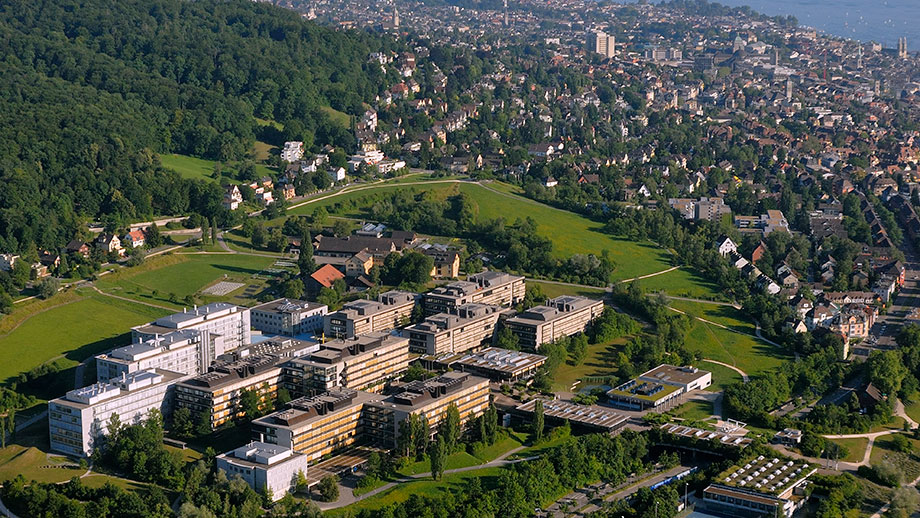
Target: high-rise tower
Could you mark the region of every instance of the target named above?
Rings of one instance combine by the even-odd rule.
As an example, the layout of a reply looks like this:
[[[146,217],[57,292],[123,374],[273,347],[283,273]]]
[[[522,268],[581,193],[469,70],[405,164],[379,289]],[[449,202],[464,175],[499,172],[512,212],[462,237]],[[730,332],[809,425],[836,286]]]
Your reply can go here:
[[[398,8],[394,7],[392,22],[394,28],[397,29],[399,28],[400,21],[399,17]]]
[[[905,60],[908,56],[907,45],[907,37],[899,37],[898,42],[898,57]]]
[[[613,35],[609,35],[602,31],[596,31],[589,34],[587,40],[588,50],[602,55],[606,58],[612,58],[615,54],[615,38]]]

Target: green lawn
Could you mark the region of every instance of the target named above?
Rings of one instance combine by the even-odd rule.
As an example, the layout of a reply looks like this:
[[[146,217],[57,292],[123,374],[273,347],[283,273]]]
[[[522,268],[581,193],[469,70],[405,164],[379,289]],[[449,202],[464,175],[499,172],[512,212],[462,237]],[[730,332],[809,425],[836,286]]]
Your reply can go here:
[[[489,462],[514,449],[523,446],[529,438],[528,434],[512,431],[508,436],[504,437],[493,445],[483,448],[476,457],[484,463]]]
[[[712,372],[712,384],[706,390],[712,392],[720,392],[727,386],[743,381],[742,376],[733,370],[718,364],[703,361],[696,364],[695,366],[703,370]]]
[[[905,482],[910,482],[920,477],[920,462],[917,461],[916,452],[920,451],[920,441],[909,437],[908,438],[914,453],[910,454],[906,454],[895,450],[893,446],[893,435],[889,435],[879,437],[875,440],[872,451],[870,455],[870,463],[875,464],[885,460],[889,460],[900,468],[905,475]]]
[[[593,288],[577,287],[545,282],[528,278],[526,281],[527,285],[539,286],[547,298],[554,298],[563,295],[578,295],[590,298],[599,299],[604,298],[606,294],[604,288]]]
[[[213,174],[218,161],[209,160],[185,155],[173,154],[163,154],[159,157],[164,167],[178,172],[182,177],[192,179],[201,179],[211,181],[218,181],[219,177],[215,178]],[[235,182],[237,169],[239,164],[235,162],[221,163],[221,175]],[[275,176],[276,172],[264,164],[256,163],[255,168],[259,176]],[[263,143],[258,143],[255,149],[256,154],[263,159],[267,157],[271,147]]]
[[[373,511],[378,510],[389,505],[404,502],[412,495],[427,496],[431,497],[442,494],[449,490],[458,490],[464,486],[466,480],[474,478],[480,478],[484,488],[494,487],[500,472],[504,468],[485,468],[465,472],[445,475],[441,481],[434,481],[430,479],[424,479],[401,484],[389,490],[346,507],[323,512],[324,516],[332,517],[353,516],[365,509]]]
[[[346,113],[339,111],[327,106],[323,106],[319,108],[329,117],[330,121],[344,128],[350,127],[351,121],[350,116]]]
[[[710,401],[696,400],[692,400],[680,405],[677,409],[670,412],[674,417],[684,419],[690,421],[701,421],[706,419],[713,415],[713,405]]]
[[[716,285],[687,267],[682,268],[666,273],[640,280],[640,286],[648,292],[665,292],[670,295],[674,296],[710,300],[725,301],[726,297],[721,293]]]
[[[627,337],[621,337],[609,343],[589,345],[587,356],[581,365],[575,366],[564,364],[557,369],[554,378],[554,389],[568,392],[576,381],[587,376],[610,376],[616,374],[614,367],[616,357],[621,347],[627,342]],[[582,389],[589,384],[581,383],[577,388]]]
[[[914,394],[911,400],[903,401],[906,413],[912,419],[916,422],[920,423],[920,394]]]
[[[164,315],[166,311],[138,304],[134,304],[108,298],[87,290],[79,292],[84,298],[38,313],[24,321],[18,328],[0,338],[0,380],[6,380],[41,364],[54,359],[63,367],[70,367],[93,355],[130,342],[130,327],[147,322]],[[73,372],[65,371],[54,376],[54,381],[60,381],[66,390],[73,389]]]
[[[85,472],[68,463],[64,464],[59,457],[52,457],[37,448],[14,444],[0,449],[0,481],[10,480],[20,474],[27,480],[35,480],[40,482],[51,483],[64,482],[75,476],[81,475]]]
[[[449,470],[474,466],[482,464],[481,460],[463,451],[449,455],[444,462],[444,469]],[[409,476],[430,472],[430,461],[426,458],[425,460],[414,462],[397,471],[400,475]]]
[[[198,296],[201,302],[226,301],[239,304],[251,304],[259,293],[266,288],[267,280],[252,276],[273,266],[275,259],[263,257],[234,254],[173,254],[152,258],[141,266],[101,278],[96,284],[104,291],[133,299],[181,309],[185,296]],[[244,282],[245,287],[222,297],[198,295],[200,290],[218,281]],[[179,302],[173,304],[170,300],[170,294],[175,294]]]
[[[777,348],[753,337],[722,329],[696,320],[685,340],[686,346],[691,351],[698,350],[704,358],[712,359],[736,366],[751,376],[780,366],[791,358]]]
[[[742,312],[734,307],[714,304],[702,303],[672,299],[669,303],[670,307],[686,312],[693,316],[705,319],[722,325],[745,334],[756,336],[756,331],[754,323],[749,320]]]
[[[860,462],[864,457],[865,451],[868,445],[868,438],[852,438],[850,439],[834,439],[829,441],[832,442],[847,449],[848,453],[846,457],[839,459],[840,461],[849,462]]]
[[[171,154],[161,154],[160,158],[162,165],[177,172],[184,178],[213,180],[212,176],[216,162],[211,160],[202,159],[185,155]]]

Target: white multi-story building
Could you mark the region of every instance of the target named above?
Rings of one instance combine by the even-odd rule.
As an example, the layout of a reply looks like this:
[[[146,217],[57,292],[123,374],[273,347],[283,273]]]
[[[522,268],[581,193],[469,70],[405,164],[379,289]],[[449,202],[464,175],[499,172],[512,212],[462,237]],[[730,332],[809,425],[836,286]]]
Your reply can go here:
[[[207,372],[209,365],[219,356],[227,352],[222,335],[212,335],[207,331],[190,330],[177,331],[145,340],[141,340],[129,345],[96,356],[97,381],[103,382],[128,374],[151,369],[160,369],[190,375]]]
[[[615,56],[615,38],[613,35],[609,35],[602,31],[596,31],[588,35],[588,49],[593,52],[600,54],[606,58],[611,58]]]
[[[294,488],[297,475],[301,471],[305,476],[308,468],[308,458],[304,455],[296,453],[286,447],[259,442],[251,442],[246,445],[229,452],[216,456],[216,464],[217,468],[226,472],[228,476],[238,475],[255,490],[261,493],[267,489],[271,491],[273,502],[283,498],[286,493]]]
[[[163,317],[153,322],[132,328],[132,337],[134,341],[150,339],[180,330],[190,330],[207,331],[210,335],[222,337],[225,350],[231,350],[251,342],[250,318],[250,309],[223,302],[218,302],[200,306],[195,306],[191,311],[187,310]]]
[[[291,299],[278,299],[273,301],[251,308],[251,323],[254,328],[264,333],[291,336],[314,332],[323,328],[323,320],[329,308],[325,305],[317,303]]]
[[[298,161],[303,157],[304,150],[303,147],[303,142],[297,141],[289,141],[285,143],[284,148],[281,152],[281,160],[290,163]]]
[[[70,391],[65,396],[49,402],[49,424],[50,446],[53,451],[78,457],[90,455],[99,439],[107,434],[113,415],[122,423],[132,424],[145,418],[155,408],[167,416],[171,409],[171,391],[176,381],[182,378],[182,374],[159,370],[147,370],[125,375],[120,378]]]

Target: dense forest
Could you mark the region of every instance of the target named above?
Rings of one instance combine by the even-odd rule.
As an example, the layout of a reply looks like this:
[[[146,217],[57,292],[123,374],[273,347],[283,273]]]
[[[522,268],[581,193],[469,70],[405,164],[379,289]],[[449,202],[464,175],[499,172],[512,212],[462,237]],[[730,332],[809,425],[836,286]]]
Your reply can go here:
[[[221,210],[218,186],[185,180],[160,168],[156,153],[173,152],[219,160],[238,160],[248,155],[260,129],[256,117],[303,129],[302,139],[348,147],[355,145],[348,129],[329,122],[324,105],[351,114],[362,113],[365,101],[372,101],[385,84],[382,69],[366,64],[369,52],[389,50],[397,44],[360,32],[337,32],[300,19],[286,10],[244,0],[187,2],[178,0],[126,1],[9,1],[0,6],[0,183],[0,252],[26,252],[36,247],[57,250],[77,234],[82,222],[110,215],[123,219],[195,211],[212,218]]]

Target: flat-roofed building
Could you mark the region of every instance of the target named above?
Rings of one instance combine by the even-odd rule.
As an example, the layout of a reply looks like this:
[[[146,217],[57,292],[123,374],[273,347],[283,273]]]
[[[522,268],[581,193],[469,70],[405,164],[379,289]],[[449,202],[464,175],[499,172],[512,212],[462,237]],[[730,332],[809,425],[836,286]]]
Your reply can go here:
[[[703,511],[725,516],[740,517],[780,517],[791,518],[807,502],[807,493],[804,489],[808,478],[818,470],[815,466],[805,461],[759,455],[745,464],[731,467],[717,476],[714,482],[704,490],[701,505]]]
[[[691,427],[676,423],[664,423],[659,428],[660,430],[680,438],[691,439],[698,441],[716,441],[720,444],[740,448],[744,448],[750,445],[754,441],[745,436],[747,432],[743,430],[739,431],[721,431],[707,430]]]
[[[134,341],[151,339],[161,335],[181,330],[191,330],[206,331],[212,335],[222,337],[225,349],[229,350],[251,343],[250,316],[250,309],[223,302],[217,302],[201,306],[195,306],[191,311],[187,310],[160,318],[150,323],[132,328],[132,337]]]
[[[366,404],[377,401],[383,396],[349,389],[335,389],[317,396],[300,398],[288,403],[285,409],[275,412],[252,421],[251,428],[253,440],[281,446],[302,454],[311,462],[367,440],[364,430],[365,422],[362,415]]]
[[[585,297],[565,295],[548,300],[546,304],[534,307],[506,320],[504,324],[516,335],[522,348],[538,350],[541,345],[585,331],[593,320],[602,314],[604,307],[603,301],[591,299]]]
[[[203,413],[209,415],[212,430],[244,414],[240,402],[243,391],[255,390],[264,406],[269,406],[276,397],[282,371],[281,364],[290,358],[274,354],[257,354],[229,362],[218,362],[211,367],[209,372],[184,380],[176,385],[176,406],[188,408],[196,415]]]
[[[700,370],[694,367],[680,367],[664,364],[651,370],[608,391],[607,395],[612,405],[631,410],[662,409],[669,408],[678,403],[683,395],[695,390],[703,389],[711,385],[711,372]]]
[[[365,432],[371,441],[386,448],[395,448],[401,426],[410,415],[423,415],[428,421],[432,435],[452,403],[459,409],[462,424],[482,414],[489,404],[489,379],[459,372],[448,372],[438,377],[426,380],[411,382],[399,388],[397,392],[381,400],[368,402],[365,406]]]
[[[171,411],[171,393],[176,381],[182,378],[183,374],[161,370],[146,370],[125,375],[121,377],[67,392],[65,396],[50,401],[48,405],[50,446],[53,451],[78,457],[90,455],[99,439],[107,434],[112,416],[116,416],[121,423],[129,424],[145,418],[152,409],[158,410],[166,417]]]
[[[657,383],[679,387],[686,393],[696,390],[701,390],[710,386],[712,382],[712,376],[711,372],[702,370],[691,366],[686,366],[680,367],[667,364],[662,364],[644,373],[637,378],[641,381]]]
[[[351,338],[333,340],[320,345],[320,349],[307,355],[287,361],[282,367],[282,384],[292,395],[312,395],[328,391],[338,387],[350,389],[378,392],[384,387],[385,383],[406,371],[409,365],[409,339],[391,334],[387,331],[379,331]]]
[[[547,358],[542,355],[493,347],[490,347],[479,351],[454,354],[430,355],[424,356],[419,359],[423,366],[431,370],[445,370],[449,369],[463,372],[467,372],[484,377],[496,382],[513,382],[531,378],[545,362]]]
[[[380,294],[376,300],[357,300],[345,304],[341,310],[324,316],[324,333],[327,337],[346,338],[351,338],[358,335],[395,329],[410,318],[418,297],[415,293],[394,290]]]
[[[468,303],[456,308],[453,313],[441,313],[428,317],[422,322],[406,328],[401,333],[409,338],[409,346],[412,352],[423,354],[460,353],[470,350],[477,350],[485,345],[491,344],[496,325],[498,321],[501,309],[497,306],[474,303]]]
[[[328,307],[324,304],[293,299],[282,298],[251,308],[251,326],[264,333],[288,336],[293,336],[316,332],[322,330],[324,317],[328,311]]]
[[[150,369],[161,369],[184,374],[193,375],[206,372],[210,364],[227,350],[222,336],[212,335],[208,331],[188,330],[180,330],[137,342],[96,356],[97,381],[101,382],[120,377],[124,374],[129,374]]]
[[[537,401],[542,401],[544,416],[547,422],[559,424],[566,422],[571,423],[573,427],[577,427],[590,432],[617,433],[627,424],[629,418],[610,409],[594,405],[586,406],[560,400],[551,400],[536,398],[516,407],[512,411],[513,415],[528,422],[532,421]]]
[[[487,271],[469,276],[466,281],[457,281],[436,288],[423,295],[423,305],[426,315],[432,315],[440,313],[452,313],[460,306],[471,303],[476,303],[494,305],[505,307],[514,305],[523,300],[525,293],[525,278],[503,272]]]
[[[294,452],[290,449],[282,446],[253,441],[243,446],[217,456],[215,460],[217,469],[225,471],[230,478],[238,474],[248,485],[261,494],[266,490],[271,491],[273,501],[277,501],[295,488],[297,474],[301,472],[306,475],[308,468],[308,460],[306,456]]]

